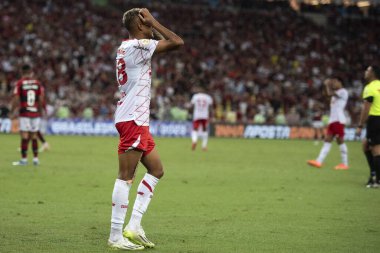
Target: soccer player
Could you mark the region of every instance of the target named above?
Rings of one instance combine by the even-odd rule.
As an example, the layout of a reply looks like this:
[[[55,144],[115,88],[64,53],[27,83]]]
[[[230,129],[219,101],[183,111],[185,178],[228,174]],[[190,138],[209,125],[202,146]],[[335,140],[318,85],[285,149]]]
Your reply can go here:
[[[184,41],[177,35],[160,24],[147,9],[134,8],[124,13],[123,18],[123,24],[129,33],[129,39],[122,42],[117,51],[116,62],[116,74],[120,92],[122,96],[117,105],[115,116],[115,124],[120,136],[120,140],[118,148],[119,172],[118,177],[115,182],[112,197],[112,206],[111,229],[108,244],[113,248],[127,250],[139,250],[145,247],[150,248],[156,246],[146,236],[141,224],[142,218],[153,196],[153,192],[159,180],[164,174],[160,158],[155,148],[155,143],[149,131],[151,72],[151,59],[153,55],[177,49],[183,45]],[[129,202],[129,193],[139,161],[146,167],[147,171],[139,185],[130,221],[122,232],[123,226]]]
[[[355,134],[360,135],[365,122],[366,124],[366,138],[363,142],[363,150],[367,159],[368,164],[370,168],[370,176],[366,186],[369,188],[375,188],[379,187],[380,181],[380,68],[377,66],[369,66],[365,72],[365,78],[368,83],[365,87],[363,93],[364,104],[362,109],[359,123]]]
[[[32,142],[32,148],[34,156],[33,161],[33,165],[39,165],[37,132],[39,131],[41,114],[43,109],[44,99],[44,90],[39,81],[34,78],[34,73],[30,65],[24,65],[22,68],[22,78],[16,83],[11,104],[11,115],[15,115],[17,107],[19,110],[19,118],[21,141],[21,160],[13,163],[13,165],[27,165],[27,154],[30,139]]]
[[[324,143],[322,148],[317,159],[306,161],[309,165],[314,167],[321,168],[324,160],[329,152],[331,148],[331,143],[335,137],[340,149],[341,156],[342,162],[335,167],[336,170],[346,170],[349,168],[348,163],[348,152],[346,144],[344,142],[344,124],[346,123],[346,119],[344,111],[348,98],[348,94],[347,90],[343,86],[343,82],[337,78],[332,79],[328,79],[324,81],[325,92],[327,96],[331,97],[329,123]]]
[[[200,132],[202,139],[202,148],[205,152],[207,150],[208,134],[208,126],[210,115],[210,110],[213,103],[212,97],[205,93],[204,93],[202,88],[198,88],[200,92],[196,93],[192,96],[191,103],[192,108],[193,112],[193,119],[192,142],[192,150],[196,149],[198,139],[198,135]]]

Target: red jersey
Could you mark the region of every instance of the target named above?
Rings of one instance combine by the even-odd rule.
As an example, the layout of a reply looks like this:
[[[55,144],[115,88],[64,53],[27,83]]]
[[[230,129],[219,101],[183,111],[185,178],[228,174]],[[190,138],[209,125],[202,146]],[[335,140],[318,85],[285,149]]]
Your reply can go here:
[[[19,96],[20,100],[20,107],[19,116],[24,117],[36,118],[41,116],[41,108],[40,101],[41,103],[41,98],[44,94],[44,89],[38,80],[31,78],[26,77],[21,79],[18,81],[14,90],[14,95]]]

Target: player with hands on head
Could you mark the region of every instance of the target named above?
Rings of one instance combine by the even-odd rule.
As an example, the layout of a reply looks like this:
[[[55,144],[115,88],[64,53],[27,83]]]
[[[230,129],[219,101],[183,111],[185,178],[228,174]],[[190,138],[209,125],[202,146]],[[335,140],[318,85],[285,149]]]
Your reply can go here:
[[[331,97],[330,107],[329,126],[328,124],[327,134],[325,138],[323,146],[316,160],[310,160],[306,163],[314,167],[321,168],[324,160],[329,152],[331,148],[331,142],[336,138],[337,143],[338,143],[341,155],[341,163],[334,167],[335,170],[346,170],[349,168],[348,163],[348,150],[346,145],[344,142],[344,125],[346,122],[346,117],[344,112],[347,102],[348,98],[348,94],[347,90],[343,86],[343,82],[338,78],[331,79],[326,79],[324,82],[324,88],[326,96]]]
[[[152,198],[155,187],[164,173],[161,160],[155,147],[155,143],[149,131],[151,75],[151,59],[153,55],[177,49],[183,45],[184,41],[177,35],[159,23],[151,14],[148,9],[133,8],[123,14],[123,26],[128,30],[129,39],[123,41],[117,50],[116,63],[116,75],[121,98],[118,102],[115,114],[115,125],[120,137],[118,149],[119,171],[118,176],[115,182],[112,197],[111,229],[108,244],[113,248],[127,250],[141,250],[145,247],[151,248],[156,245],[148,239],[141,225],[142,218],[147,209]],[[140,161],[147,170],[137,189],[137,195],[130,220],[123,232],[123,226],[129,202],[129,192],[135,176],[137,166]]]

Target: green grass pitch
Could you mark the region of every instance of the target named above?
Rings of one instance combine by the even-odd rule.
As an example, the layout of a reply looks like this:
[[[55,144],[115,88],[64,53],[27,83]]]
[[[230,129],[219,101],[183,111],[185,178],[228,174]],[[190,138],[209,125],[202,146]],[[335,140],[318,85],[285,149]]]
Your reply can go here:
[[[350,252],[371,253],[380,252],[380,189],[368,189],[364,187],[368,174],[368,169],[359,143],[348,143],[351,169],[347,171],[335,171],[331,168],[341,160],[336,143],[321,170],[306,166],[306,160],[317,157],[321,144],[315,146],[312,141],[220,139],[210,139],[209,152],[190,151],[190,139],[157,138],[157,147],[163,161],[166,174],[157,187],[151,204],[143,219],[143,225],[149,238],[157,244],[156,248],[144,251],[155,253],[239,253],[264,252],[289,253],[298,252],[319,253]],[[11,162],[19,159],[19,136],[1,134],[0,142],[0,252],[111,252],[106,244],[109,233],[112,189],[117,172],[116,137],[103,137],[47,136],[53,150],[40,154],[41,166],[12,167]],[[137,184],[144,173],[144,168],[139,165],[137,178],[130,196],[130,207],[135,197]]]

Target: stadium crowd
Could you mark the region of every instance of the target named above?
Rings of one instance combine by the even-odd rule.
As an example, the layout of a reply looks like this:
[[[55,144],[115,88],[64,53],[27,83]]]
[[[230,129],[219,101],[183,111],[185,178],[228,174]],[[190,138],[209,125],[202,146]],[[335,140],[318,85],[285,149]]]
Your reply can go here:
[[[185,49],[153,60],[152,118],[164,120],[187,120],[189,99],[197,86],[204,86],[214,100],[214,117],[216,121],[263,123],[270,124],[309,125],[315,110],[322,110],[325,114],[328,107],[328,100],[322,94],[323,79],[333,75],[342,77],[350,95],[347,111],[352,123],[356,123],[360,110],[360,96],[363,86],[363,71],[368,64],[379,64],[380,47],[377,40],[380,36],[380,20],[372,16],[349,18],[338,12],[328,11],[328,26],[319,26],[284,4],[263,4],[249,8],[231,8],[235,2],[245,5],[246,1],[200,1],[196,5],[187,3],[166,5],[156,1],[146,1],[153,14],[162,22],[185,38]],[[21,66],[25,63],[31,63],[37,76],[46,87],[48,117],[99,119],[112,119],[118,95],[115,73],[115,52],[122,39],[128,36],[120,23],[123,11],[135,6],[130,1],[110,0],[107,6],[94,5],[89,1],[37,1],[15,0],[0,2],[1,25],[0,56],[0,105],[8,103]]]

